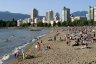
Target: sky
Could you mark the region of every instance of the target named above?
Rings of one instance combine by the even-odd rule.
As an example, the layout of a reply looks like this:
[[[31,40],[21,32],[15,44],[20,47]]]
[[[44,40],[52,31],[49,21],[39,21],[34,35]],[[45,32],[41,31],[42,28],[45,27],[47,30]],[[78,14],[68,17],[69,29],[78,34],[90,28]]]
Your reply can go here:
[[[72,12],[81,11],[88,11],[90,4],[92,6],[96,5],[96,0],[1,0],[0,3],[0,11],[9,11],[15,13],[32,14],[31,13],[33,8],[35,8],[39,11],[39,15],[45,15],[45,12],[49,10],[54,10],[52,11],[57,12],[61,13],[62,10],[65,5],[68,9],[69,7],[72,14]]]

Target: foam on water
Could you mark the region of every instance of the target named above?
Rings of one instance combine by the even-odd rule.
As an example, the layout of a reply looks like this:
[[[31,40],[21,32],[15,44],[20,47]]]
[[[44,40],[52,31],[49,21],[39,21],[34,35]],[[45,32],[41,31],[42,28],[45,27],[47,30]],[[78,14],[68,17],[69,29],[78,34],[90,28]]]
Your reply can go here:
[[[26,45],[30,44],[28,43],[26,44],[25,44],[16,48],[13,50],[12,51],[12,52],[3,56],[0,60],[0,64],[3,64],[4,61],[10,58],[10,55],[14,55],[16,53],[21,49],[23,49]],[[32,42],[33,42],[37,39],[33,39]]]
[[[22,49],[27,45],[30,43],[26,43],[28,44],[23,44],[25,45],[21,46],[18,47],[13,50],[12,51],[12,52],[3,56],[0,60],[0,64],[3,64],[4,61],[10,58],[10,55],[14,55],[16,53],[21,49]]]
[[[0,60],[0,64],[3,64],[4,61],[10,58],[11,55],[13,55],[19,51],[19,50],[25,48],[23,47],[27,47],[25,46],[31,43],[27,43],[23,45],[18,47],[13,50],[12,51],[12,52],[3,56]],[[47,34],[42,34],[44,35],[39,36],[35,39],[31,39],[33,40],[30,42],[35,42],[36,40],[37,39],[38,39],[46,35]]]
[[[47,34],[43,34],[43,35],[37,37],[37,39],[38,39],[46,35]]]
[[[20,46],[16,48],[13,50],[12,51],[12,55],[16,53],[21,49],[22,49],[27,45],[30,43],[26,43],[28,44],[24,44],[23,46]]]
[[[9,53],[8,55],[4,55],[2,58],[1,60],[0,58],[0,64],[3,64],[3,61],[7,60],[10,56]]]
[[[3,64],[3,61],[0,60],[0,64]]]

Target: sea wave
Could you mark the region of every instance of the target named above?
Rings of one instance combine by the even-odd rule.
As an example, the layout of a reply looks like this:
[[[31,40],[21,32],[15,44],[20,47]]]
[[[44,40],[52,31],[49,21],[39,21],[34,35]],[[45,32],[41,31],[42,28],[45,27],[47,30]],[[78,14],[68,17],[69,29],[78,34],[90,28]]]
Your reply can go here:
[[[0,60],[0,64],[3,64],[4,61],[10,58],[10,56],[15,54],[16,53],[21,49],[22,49],[28,45],[29,44],[31,43],[26,43],[26,44],[23,45],[15,48],[16,49],[12,50],[12,52],[3,56]],[[43,35],[36,37],[38,38],[32,39],[32,41],[30,42],[35,42],[37,40],[35,39],[40,39],[42,37],[46,35],[47,34],[43,34]]]
[[[2,63],[10,57],[10,54],[6,54],[8,55],[4,55],[0,60],[0,64],[4,64]]]
[[[25,46],[29,44],[30,43],[27,43],[23,45],[18,47],[13,50],[12,51],[12,52],[3,56],[2,57],[0,60],[0,64],[3,64],[4,61],[10,58],[11,55],[13,55],[19,51],[19,50],[25,48],[23,47],[27,47]],[[34,39],[33,39],[32,42],[36,40]]]

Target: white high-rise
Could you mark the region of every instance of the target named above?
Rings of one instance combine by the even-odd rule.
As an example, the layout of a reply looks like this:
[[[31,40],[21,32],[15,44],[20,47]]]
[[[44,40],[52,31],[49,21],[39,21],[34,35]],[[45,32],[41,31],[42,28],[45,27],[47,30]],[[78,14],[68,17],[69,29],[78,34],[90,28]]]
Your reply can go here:
[[[94,7],[90,6],[89,9],[88,14],[89,20],[91,20],[96,21],[96,6],[92,6]]]
[[[96,5],[94,8],[94,21],[96,21]]]
[[[46,12],[46,20],[49,21],[49,22],[54,20],[54,14],[52,10],[48,10],[50,11]]]
[[[65,21],[70,21],[70,9],[65,7],[64,7],[62,11],[62,22]]]

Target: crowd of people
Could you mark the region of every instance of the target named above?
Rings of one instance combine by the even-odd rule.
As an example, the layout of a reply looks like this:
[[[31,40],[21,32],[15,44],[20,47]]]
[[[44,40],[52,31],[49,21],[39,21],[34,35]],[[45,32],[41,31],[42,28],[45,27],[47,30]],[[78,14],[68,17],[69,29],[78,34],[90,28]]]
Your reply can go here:
[[[93,43],[93,38],[95,37],[95,33],[93,29],[95,27],[90,26],[88,27],[84,26],[86,27],[71,27],[67,26],[69,27],[62,27],[64,28],[57,29],[56,33],[53,37],[53,40],[50,36],[50,39],[47,41],[56,41],[58,36],[60,35],[60,34],[59,30],[63,30],[61,31],[65,33],[65,35],[63,35],[64,37],[65,38],[61,37],[60,36],[60,41],[62,41],[66,42],[66,43],[69,47],[71,43],[73,47],[74,46],[83,46],[80,48],[87,48],[88,47],[88,43]],[[42,43],[42,39],[40,44],[40,42],[37,42],[37,45],[34,47],[37,48],[39,50],[40,50],[44,48],[44,44]],[[50,45],[49,45],[45,48],[51,49]],[[74,39],[75,42],[76,43],[72,44]]]
[[[88,47],[88,43],[93,43],[93,39],[95,36],[95,32],[93,32],[93,27],[92,26],[90,27],[68,27],[65,29],[62,30],[65,31],[66,29],[67,32],[65,36],[66,40],[66,44],[69,45],[70,45],[71,41],[69,40],[74,40],[75,42],[76,43],[71,46],[84,46],[80,48],[87,48]]]
[[[59,28],[53,31],[56,31],[56,35],[55,33],[54,36],[49,36],[49,40],[47,41],[51,42],[49,41],[54,41],[54,42],[58,40],[57,36],[58,38],[59,36],[59,41],[61,41],[65,43],[66,45],[74,47],[75,46],[81,46],[81,48],[88,48],[88,44],[91,43],[93,43],[93,38],[95,37],[95,33],[93,29],[95,27],[90,26],[88,27],[65,27]],[[45,43],[42,39],[38,41],[37,42],[34,47],[39,51],[43,51],[47,50],[52,49],[52,47],[49,43],[46,47],[44,44]],[[22,51],[18,51],[18,53],[16,53],[15,57],[18,58],[20,56],[24,56],[23,52]],[[63,36],[60,31],[62,31],[63,34],[64,32]],[[74,40],[75,43],[73,43]],[[61,34],[62,36],[59,35]]]

